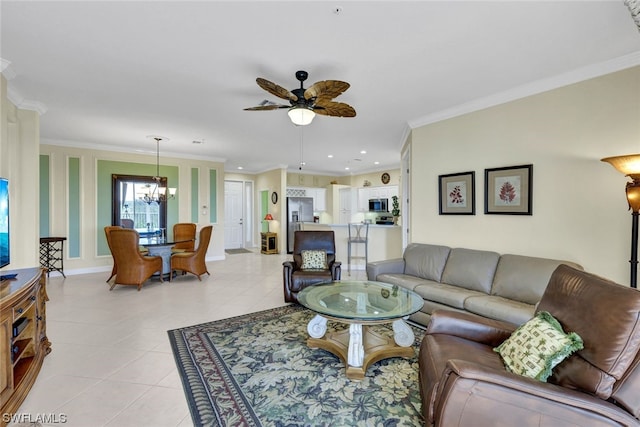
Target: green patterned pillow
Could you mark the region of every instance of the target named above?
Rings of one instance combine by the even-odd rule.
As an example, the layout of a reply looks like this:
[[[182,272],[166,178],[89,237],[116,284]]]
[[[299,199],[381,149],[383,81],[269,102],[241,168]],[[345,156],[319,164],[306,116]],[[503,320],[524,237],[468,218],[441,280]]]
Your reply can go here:
[[[327,256],[326,251],[318,250],[304,250],[301,252],[302,258],[302,263],[301,270],[325,270],[328,268],[327,263]]]
[[[512,335],[499,346],[494,349],[502,358],[508,371],[545,382],[552,373],[553,368],[574,352],[583,348],[583,342],[580,336],[574,332],[566,334],[557,320],[549,312],[541,311],[533,318],[514,331]]]

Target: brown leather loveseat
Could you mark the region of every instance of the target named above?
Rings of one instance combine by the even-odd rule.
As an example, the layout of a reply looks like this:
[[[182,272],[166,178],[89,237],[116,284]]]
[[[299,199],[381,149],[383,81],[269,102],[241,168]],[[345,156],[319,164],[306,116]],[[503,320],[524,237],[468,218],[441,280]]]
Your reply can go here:
[[[562,264],[553,273],[536,311],[547,311],[558,320],[565,331],[577,332],[585,346],[553,368],[553,375],[545,382],[508,372],[495,348],[511,335],[517,326],[467,313],[440,310],[434,313],[421,346],[419,357],[422,409],[427,425],[452,427],[459,426],[639,426],[640,404],[640,291],[620,285]]]

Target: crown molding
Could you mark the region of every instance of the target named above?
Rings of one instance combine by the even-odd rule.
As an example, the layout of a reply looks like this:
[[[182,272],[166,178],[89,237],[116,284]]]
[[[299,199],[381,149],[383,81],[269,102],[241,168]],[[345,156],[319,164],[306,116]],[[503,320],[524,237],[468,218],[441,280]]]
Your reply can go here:
[[[18,109],[36,111],[40,116],[46,113],[47,109],[46,105],[40,101],[27,100],[14,88],[8,85],[7,88],[7,97]],[[11,61],[1,58],[0,59],[0,73],[9,81],[15,78],[16,74],[11,65]]]
[[[40,143],[43,145],[57,146],[82,149],[115,152],[130,153],[144,155],[156,155],[156,150],[148,150],[144,151],[129,147],[123,147],[97,143],[50,139],[46,138],[41,138]],[[193,160],[202,160],[220,163],[225,163],[228,159],[199,155],[193,155],[182,153],[178,153],[162,150],[162,158],[175,158]]]
[[[38,101],[28,100],[24,99],[19,92],[10,86],[7,86],[7,97],[18,109],[36,111],[39,115],[43,115],[47,112],[47,108],[45,104]]]
[[[7,59],[0,58],[0,73],[4,75],[4,77],[8,80],[12,80],[17,75],[11,66],[11,61],[5,60]]]
[[[502,104],[558,88],[640,65],[640,50],[630,54],[607,61],[587,66],[549,78],[540,80],[516,87],[510,90],[481,98],[416,119],[408,122],[409,127],[413,129],[430,124]]]

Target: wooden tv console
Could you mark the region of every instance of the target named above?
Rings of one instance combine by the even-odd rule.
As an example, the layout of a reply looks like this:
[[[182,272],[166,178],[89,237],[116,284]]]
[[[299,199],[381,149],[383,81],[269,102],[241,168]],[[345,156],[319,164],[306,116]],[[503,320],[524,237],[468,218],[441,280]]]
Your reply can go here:
[[[16,270],[0,272],[1,275],[12,274],[17,274],[16,278],[0,282],[0,425],[5,425],[8,414],[14,414],[23,402],[34,383],[42,365],[45,355],[49,353],[51,344],[46,335],[46,302],[48,298],[46,292],[46,272],[40,268],[26,268]]]

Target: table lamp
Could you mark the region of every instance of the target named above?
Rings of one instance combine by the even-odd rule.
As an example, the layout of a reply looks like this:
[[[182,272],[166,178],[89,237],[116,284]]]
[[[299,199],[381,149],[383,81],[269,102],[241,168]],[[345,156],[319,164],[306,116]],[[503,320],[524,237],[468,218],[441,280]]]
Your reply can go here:
[[[265,221],[268,221],[268,232],[270,232],[270,221],[273,221],[273,218],[271,214],[269,213],[267,213],[264,218]]]

